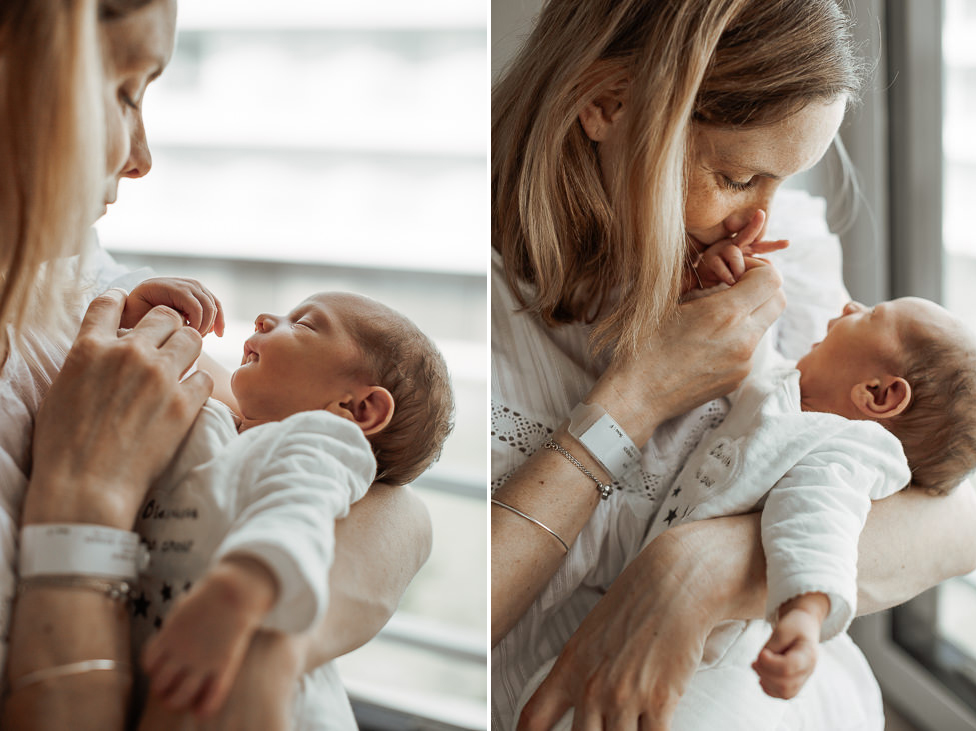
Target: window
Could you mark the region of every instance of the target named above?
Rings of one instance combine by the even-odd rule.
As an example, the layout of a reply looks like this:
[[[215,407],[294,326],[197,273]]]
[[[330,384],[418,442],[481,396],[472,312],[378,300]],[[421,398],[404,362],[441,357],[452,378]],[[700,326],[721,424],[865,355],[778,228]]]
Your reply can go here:
[[[476,0],[422,0],[418,2],[329,3],[295,0],[243,5],[229,0],[196,0],[179,8],[177,55],[146,97],[145,118],[155,164],[146,180],[123,183],[119,201],[97,227],[102,242],[123,264],[152,267],[158,274],[195,277],[221,297],[229,322],[223,340],[208,336],[204,347],[231,370],[240,362],[242,344],[259,312],[285,312],[314,291],[349,290],[372,296],[407,314],[438,343],[449,365],[456,393],[456,426],[440,462],[415,485],[430,510],[434,527],[433,555],[409,589],[396,616],[378,638],[340,661],[340,669],[364,727],[486,728],[487,415],[487,10]]]
[[[885,282],[891,297],[915,294],[938,300],[973,326],[974,283],[976,279],[976,243],[971,236],[970,212],[976,185],[976,144],[971,133],[976,93],[976,55],[971,43],[976,31],[976,2],[972,0],[947,0],[943,3],[877,2],[867,0],[857,3],[862,19],[870,18],[877,36],[879,16],[884,36],[886,77],[880,72],[867,100],[868,113],[888,115],[888,139],[869,169],[889,171],[887,177],[873,177],[869,198],[881,199],[889,213],[882,231],[890,231],[890,275]],[[854,635],[867,654],[888,701],[924,730],[976,729],[976,636],[972,619],[976,614],[976,574],[948,581],[893,611],[856,621]],[[884,93],[876,90],[884,78],[889,85]]]

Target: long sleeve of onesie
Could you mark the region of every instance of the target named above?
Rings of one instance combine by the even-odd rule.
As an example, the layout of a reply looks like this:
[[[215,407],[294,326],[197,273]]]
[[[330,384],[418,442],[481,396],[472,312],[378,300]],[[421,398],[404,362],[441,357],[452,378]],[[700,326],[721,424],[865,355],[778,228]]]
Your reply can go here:
[[[348,513],[350,505],[365,494],[375,474],[375,461],[368,442],[360,429],[350,421],[322,412],[306,412],[290,417],[276,425],[275,437],[269,444],[265,438],[251,447],[264,454],[248,454],[250,461],[260,459],[253,481],[242,496],[245,501],[216,552],[215,560],[232,553],[248,554],[261,560],[277,577],[279,593],[276,604],[264,623],[265,628],[288,632],[304,632],[324,614],[328,600],[327,576],[334,557],[334,522]]]
[[[865,421],[849,421],[833,438],[817,445],[783,476],[769,492],[762,512],[761,531],[767,566],[768,593],[766,611],[767,620],[775,624],[779,607],[785,602],[804,593],[821,592],[830,598],[830,611],[821,628],[821,642],[847,629],[856,612],[856,564],[858,540],[873,499],[880,499],[897,491],[909,482],[910,474],[898,440],[880,425]]]

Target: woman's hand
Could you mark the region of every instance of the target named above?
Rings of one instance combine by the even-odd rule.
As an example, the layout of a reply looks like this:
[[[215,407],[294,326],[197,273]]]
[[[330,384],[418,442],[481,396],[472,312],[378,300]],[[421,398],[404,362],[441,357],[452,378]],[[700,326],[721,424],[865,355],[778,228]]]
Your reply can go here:
[[[786,307],[781,278],[773,267],[760,260],[746,259],[746,269],[732,288],[680,304],[678,316],[665,323],[643,343],[638,353],[615,358],[585,400],[602,405],[626,431],[638,446],[644,445],[659,424],[731,391],[749,374],[752,355],[763,334]]]
[[[203,336],[212,331],[218,336],[223,336],[225,323],[222,306],[214,294],[199,282],[188,278],[161,277],[147,279],[134,288],[127,298],[121,320],[121,328],[132,328],[150,311],[157,306],[167,306],[181,314],[187,324]]]
[[[623,572],[569,640],[551,672],[526,705],[518,725],[519,731],[540,731],[551,728],[570,707],[575,709],[573,729],[664,731],[668,729],[677,704],[702,657],[705,640],[714,626],[721,620],[761,615],[765,592],[764,569],[757,516],[739,516],[678,526],[656,538]]]
[[[36,418],[33,447],[33,470],[22,522],[87,522],[129,529],[150,483],[171,458],[212,389],[212,379],[200,370],[181,383],[179,379],[201,353],[201,334],[183,325],[182,315],[167,307],[155,307],[130,331],[119,338],[117,334],[126,294],[113,289],[92,301],[78,335]]]

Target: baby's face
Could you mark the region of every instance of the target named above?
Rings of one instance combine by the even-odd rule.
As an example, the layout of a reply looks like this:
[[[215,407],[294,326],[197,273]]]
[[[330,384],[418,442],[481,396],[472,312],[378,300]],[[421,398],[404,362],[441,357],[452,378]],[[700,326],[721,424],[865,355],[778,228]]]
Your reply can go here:
[[[260,314],[255,321],[255,332],[245,343],[241,366],[232,374],[231,385],[243,415],[247,420],[276,421],[302,411],[323,409],[338,413],[356,389],[368,384],[362,352],[348,328],[355,319],[362,298],[340,293],[321,293],[308,298],[286,315]]]
[[[804,392],[816,390],[821,396],[832,388],[845,403],[851,388],[855,385],[884,375],[906,359],[903,336],[917,328],[944,332],[947,338],[962,336],[967,331],[960,321],[943,308],[927,300],[907,297],[868,307],[856,302],[847,304],[840,316],[830,321],[824,339],[812,347],[811,351],[798,362],[797,367],[802,373],[801,388]]]

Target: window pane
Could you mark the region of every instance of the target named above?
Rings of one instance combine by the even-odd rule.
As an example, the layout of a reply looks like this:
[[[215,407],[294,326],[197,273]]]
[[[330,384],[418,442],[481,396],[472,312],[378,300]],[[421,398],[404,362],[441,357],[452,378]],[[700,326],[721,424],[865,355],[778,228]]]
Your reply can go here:
[[[125,265],[151,267],[159,275],[197,277],[222,300],[228,320],[225,338],[206,337],[205,349],[231,370],[240,363],[242,344],[259,312],[285,312],[314,291],[347,290],[369,295],[406,314],[434,339],[449,364],[456,396],[456,425],[439,463],[414,486],[432,514],[433,546],[430,559],[412,583],[396,616],[380,637],[340,661],[343,677],[355,700],[470,728],[486,727],[487,525],[487,145],[488,105],[487,6],[477,0],[380,0],[369,3],[339,3],[299,0],[243,4],[235,0],[195,0],[179,6],[177,54],[145,99],[145,118],[154,164],[147,179],[122,183],[119,202],[97,226],[102,243]]]
[[[976,138],[972,133],[976,104],[976,47],[972,42],[976,34],[976,0],[946,0],[944,7],[943,46],[944,68],[943,168],[944,172],[943,245],[944,249],[943,286],[945,306],[974,327],[976,305],[976,237],[972,237],[972,208],[976,187]],[[976,573],[946,582],[893,612],[892,630],[895,641],[936,676],[943,684],[971,707],[976,708],[976,626],[972,621],[976,614]]]

